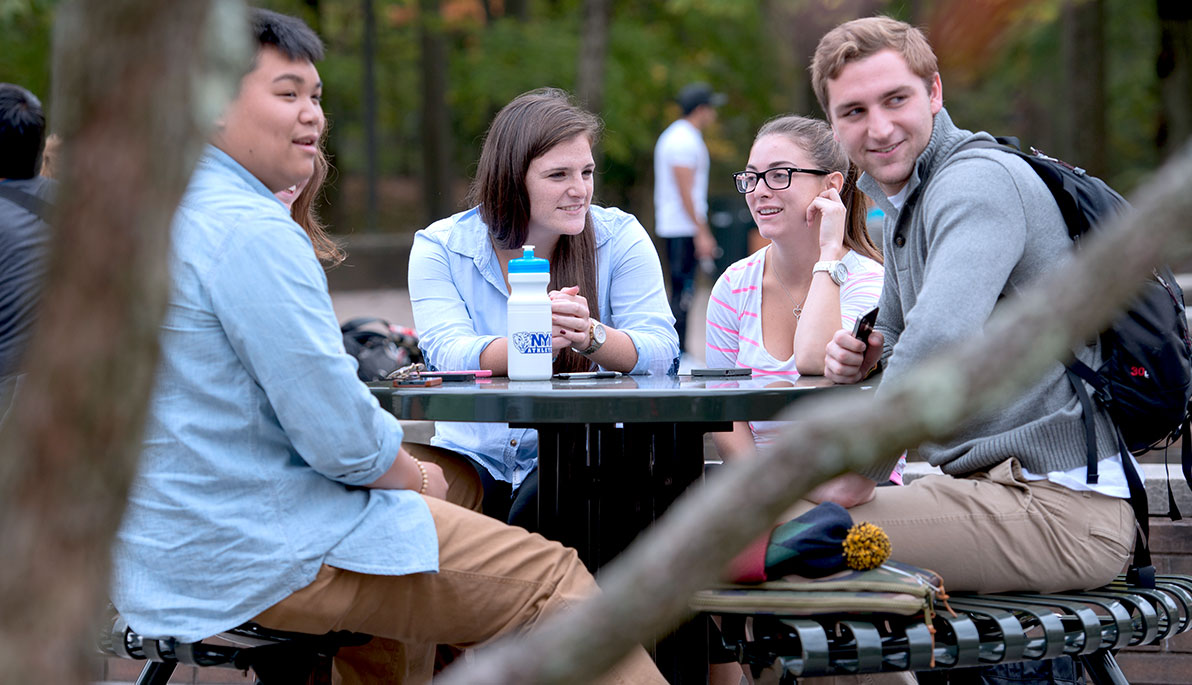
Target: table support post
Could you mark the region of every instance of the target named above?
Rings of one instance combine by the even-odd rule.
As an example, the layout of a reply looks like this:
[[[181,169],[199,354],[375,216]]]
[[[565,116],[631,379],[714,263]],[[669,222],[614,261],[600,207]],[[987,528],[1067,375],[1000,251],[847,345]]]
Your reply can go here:
[[[542,424],[535,426],[539,432],[539,531],[576,549],[589,569],[596,572],[632,543],[635,536],[665,512],[689,485],[703,478],[705,432],[731,430],[731,422],[710,422],[706,423]],[[672,685],[707,684],[708,618],[697,617],[654,645],[652,650],[660,669]]]

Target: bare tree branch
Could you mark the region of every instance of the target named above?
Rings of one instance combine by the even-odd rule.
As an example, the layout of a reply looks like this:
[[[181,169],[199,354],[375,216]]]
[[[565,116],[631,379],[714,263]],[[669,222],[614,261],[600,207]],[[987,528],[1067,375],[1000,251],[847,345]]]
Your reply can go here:
[[[8,419],[0,427],[0,545],[6,561],[0,568],[0,671],[7,682],[84,683],[88,672],[87,647],[94,643],[94,620],[107,592],[110,545],[121,517],[140,449],[141,432],[157,358],[157,333],[168,291],[166,266],[170,219],[213,122],[251,58],[242,2],[230,0],[162,4],[153,0],[98,0],[65,4],[57,10],[54,122],[65,143],[47,286],[24,366],[27,372]]]
[[[566,684],[588,681],[614,664],[631,646],[664,634],[690,615],[686,605],[690,594],[715,582],[724,566],[748,541],[763,533],[784,510],[814,485],[848,470],[859,470],[882,458],[928,440],[943,440],[966,418],[998,408],[1034,380],[1045,367],[1109,322],[1155,263],[1178,260],[1192,252],[1187,218],[1192,215],[1192,147],[1185,147],[1136,195],[1136,211],[1111,224],[1070,263],[994,315],[984,335],[883,388],[880,400],[839,392],[821,401],[800,403],[779,418],[800,420],[758,458],[724,470],[705,486],[686,493],[663,518],[601,574],[603,595],[564,615],[551,616],[533,632],[481,650],[474,660],[446,673],[444,685],[482,683],[537,683]]]

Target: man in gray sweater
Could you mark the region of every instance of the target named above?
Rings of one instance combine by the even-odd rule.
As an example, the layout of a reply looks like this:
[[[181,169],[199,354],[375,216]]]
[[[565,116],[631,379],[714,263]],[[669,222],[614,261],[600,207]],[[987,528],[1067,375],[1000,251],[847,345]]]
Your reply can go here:
[[[892,383],[921,362],[981,331],[1002,297],[1010,298],[1071,256],[1072,248],[1061,214],[1047,188],[1026,163],[1012,155],[989,149],[958,150],[967,140],[993,138],[955,127],[945,110],[936,58],[921,31],[885,16],[844,23],[821,38],[812,64],[813,86],[838,139],[864,174],[858,184],[888,215],[884,230],[885,280],[875,332],[864,343],[839,330],[827,347],[826,376],[839,383],[856,383],[884,362],[884,384]],[[1086,446],[1081,406],[1058,361],[1030,388],[999,414],[966,424],[949,442],[919,446],[919,454],[946,474],[922,478],[905,487],[875,488],[875,481],[884,480],[898,455],[862,474],[848,474],[825,484],[811,494],[812,501],[833,501],[850,508],[854,519],[875,522],[891,535],[895,559],[941,572],[949,589],[991,592],[1014,590],[1059,591],[1103,585],[1123,569],[1134,538],[1134,518],[1128,501],[1129,491],[1109,420],[1100,410],[1095,420],[1100,482],[1087,485]],[[1100,349],[1091,345],[1077,355],[1095,368]]]
[[[14,84],[0,83],[0,164],[0,417],[4,416],[15,381],[19,361],[31,328],[43,283],[49,232],[45,219],[49,209],[46,199],[54,187],[52,181],[39,176],[45,139],[45,118],[40,102],[31,92]]]

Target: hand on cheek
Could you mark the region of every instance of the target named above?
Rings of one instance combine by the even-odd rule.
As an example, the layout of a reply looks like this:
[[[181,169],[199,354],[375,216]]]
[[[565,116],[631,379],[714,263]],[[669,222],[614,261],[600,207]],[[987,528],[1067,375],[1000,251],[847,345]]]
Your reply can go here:
[[[823,252],[828,251],[827,257],[837,259],[843,256],[843,240],[844,242],[846,212],[838,192],[833,188],[828,188],[813,200],[807,209],[807,219],[808,225],[818,232],[821,251],[821,256],[825,256]]]

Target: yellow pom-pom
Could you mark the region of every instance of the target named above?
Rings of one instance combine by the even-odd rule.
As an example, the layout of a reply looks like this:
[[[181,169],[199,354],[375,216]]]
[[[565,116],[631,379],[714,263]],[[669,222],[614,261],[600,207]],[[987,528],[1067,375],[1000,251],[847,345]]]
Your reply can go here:
[[[888,559],[892,548],[891,543],[886,533],[879,526],[866,522],[861,522],[850,529],[843,543],[843,548],[846,565],[850,568],[856,570],[870,570],[878,567]]]

